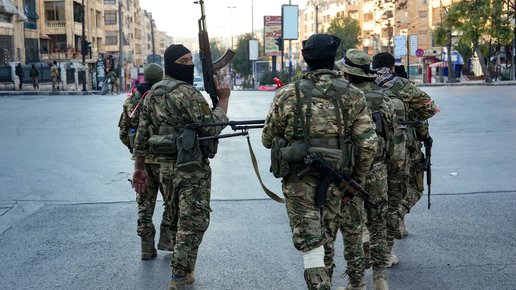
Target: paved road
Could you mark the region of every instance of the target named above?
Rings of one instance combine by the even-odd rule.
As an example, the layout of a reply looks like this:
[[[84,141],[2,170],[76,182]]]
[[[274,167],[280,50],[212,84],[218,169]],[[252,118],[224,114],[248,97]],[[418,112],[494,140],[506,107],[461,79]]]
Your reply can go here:
[[[132,164],[127,151],[118,140],[117,123],[124,96],[0,96],[0,112],[2,119],[0,148],[0,289],[165,289],[168,279],[170,254],[160,252],[154,261],[139,261],[139,240],[136,234],[136,206],[133,193],[127,180],[131,175]],[[407,219],[410,235],[395,245],[401,263],[388,272],[390,289],[516,289],[516,169],[516,94],[512,86],[483,87],[464,86],[460,87],[425,87],[443,111],[430,121],[434,140],[433,165],[432,210],[426,210],[426,195]],[[221,140],[217,157],[212,162],[214,174],[213,183],[212,222],[201,247],[196,272],[196,289],[261,289],[296,290],[305,288],[302,276],[302,257],[292,246],[288,222],[284,207],[266,198],[252,170],[244,136]],[[267,92],[234,92],[230,102],[230,118],[236,120],[264,118],[273,95]],[[260,145],[260,130],[255,130],[250,135],[265,183],[275,192],[280,193],[280,183],[268,173],[269,152]],[[335,286],[344,286],[347,280],[339,275],[344,269],[342,240],[338,239]]]

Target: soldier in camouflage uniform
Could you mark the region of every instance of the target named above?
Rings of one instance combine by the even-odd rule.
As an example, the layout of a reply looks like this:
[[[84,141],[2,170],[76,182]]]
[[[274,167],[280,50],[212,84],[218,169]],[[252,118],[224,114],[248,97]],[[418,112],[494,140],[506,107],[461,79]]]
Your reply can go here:
[[[334,242],[340,219],[340,208],[345,193],[332,184],[328,189],[325,204],[320,208],[315,204],[316,190],[319,182],[317,173],[310,173],[302,179],[296,175],[306,167],[302,159],[308,153],[317,155],[321,151],[334,152],[325,156],[336,168],[352,175],[358,182],[363,181],[370,167],[376,147],[376,135],[363,93],[349,84],[332,71],[336,52],[341,40],[333,35],[315,34],[303,42],[302,54],[311,71],[302,75],[302,80],[284,86],[278,90],[272,102],[262,133],[262,143],[274,153],[280,147],[278,158],[284,161],[278,170],[272,170],[276,177],[282,177],[282,188],[286,202],[286,207],[291,227],[294,246],[302,253],[304,261],[304,276],[308,289],[331,289],[331,278],[333,271]],[[346,145],[345,140],[350,140],[357,152],[353,167],[353,150]],[[340,157],[342,162],[336,162]],[[296,156],[289,159],[289,155]],[[273,164],[277,158],[273,157]]]
[[[226,114],[229,100],[230,88],[228,83],[222,84],[215,78],[216,90],[219,100],[216,108],[212,110],[201,93],[193,87],[193,65],[191,52],[182,45],[170,45],[164,53],[165,67],[165,78],[153,86],[144,102],[135,141],[135,171],[133,175],[133,186],[137,192],[144,192],[149,177],[144,166],[144,156],[150,150],[156,153],[160,164],[160,175],[165,193],[172,201],[171,205],[178,216],[176,238],[171,260],[172,274],[169,289],[183,289],[194,282],[194,271],[198,250],[204,234],[208,227],[210,218],[211,172],[208,158],[214,157],[216,149],[211,142],[199,142],[198,136],[218,135],[223,130],[222,126],[199,127],[194,125],[228,121]]]
[[[156,203],[158,189],[161,192],[164,203],[164,210],[160,227],[160,237],[157,247],[159,250],[170,251],[173,249],[173,242],[172,237],[175,237],[175,224],[172,223],[172,217],[171,208],[167,206],[167,199],[161,186],[159,175],[159,162],[154,154],[147,153],[145,160],[145,165],[148,176],[148,184],[145,191],[136,195],[136,199],[138,206],[137,235],[141,237],[141,259],[146,260],[155,257],[157,253],[154,244],[155,229],[152,219]],[[122,143],[128,147],[132,154],[134,145],[134,139],[138,125],[142,102],[147,92],[151,89],[152,85],[163,79],[163,71],[162,67],[156,64],[149,64],[144,70],[144,83],[140,84],[132,95],[127,98],[123,105],[123,111],[119,123],[119,135]]]
[[[367,262],[369,260],[366,254],[370,253],[370,262],[373,268],[373,290],[388,290],[386,270],[387,256],[391,252],[387,252],[386,235],[387,235],[386,220],[388,206],[387,183],[387,160],[394,155],[390,143],[397,125],[397,121],[394,108],[389,99],[374,81],[377,75],[370,67],[371,57],[364,52],[356,49],[347,49],[344,59],[336,62],[336,66],[342,71],[344,77],[355,86],[363,91],[375,125],[378,141],[376,154],[370,171],[365,180],[365,189],[370,195],[371,200],[378,205],[377,209],[369,207],[364,208],[366,229],[362,229],[363,224],[356,224],[354,229],[346,226],[354,226],[346,221],[353,220],[345,214],[349,213],[356,217],[358,213],[352,213],[354,207],[343,206],[343,223],[341,227],[344,236],[348,236],[345,242],[355,242],[362,246],[361,236],[356,236],[357,240],[350,240],[349,236],[365,231],[370,233],[370,241],[364,241],[364,251]],[[348,273],[362,272],[353,268],[357,265],[352,262],[364,257],[360,257],[361,252],[351,254],[350,250],[358,247],[345,244],[345,258],[351,260],[348,264]],[[350,283],[346,289],[366,289],[365,283],[360,285],[354,285]]]
[[[423,154],[421,150],[421,142],[432,142],[429,133],[427,120],[437,113],[438,109],[432,99],[408,80],[395,75],[394,71],[395,59],[391,54],[385,52],[374,55],[372,63],[372,67],[377,70],[379,75],[375,81],[379,86],[390,92],[392,97],[401,100],[405,106],[400,110],[396,109],[399,120],[402,124],[400,128],[404,131],[405,148],[399,148],[405,155],[404,161],[390,163],[390,172],[398,172],[398,175],[389,174],[389,206],[388,245],[391,251],[388,261],[388,266],[398,263],[398,258],[392,252],[394,238],[402,238],[404,229],[404,217],[421,197],[423,192]],[[421,123],[417,125],[411,124],[402,125],[407,122]],[[399,140],[398,145],[404,143]]]

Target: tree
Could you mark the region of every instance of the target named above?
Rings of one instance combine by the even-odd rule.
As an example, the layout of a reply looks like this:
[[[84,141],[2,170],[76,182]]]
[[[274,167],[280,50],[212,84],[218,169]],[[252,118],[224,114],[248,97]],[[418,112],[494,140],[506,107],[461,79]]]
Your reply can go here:
[[[237,72],[244,76],[245,79],[252,74],[252,63],[249,59],[249,40],[255,39],[251,33],[246,33],[248,34],[241,35],[238,39],[235,51],[235,55],[231,63],[232,65],[232,69]]]
[[[218,40],[212,40],[214,39],[210,40],[210,46],[212,61],[214,61],[221,57],[225,52],[225,49]],[[202,64],[201,64],[199,52],[198,51],[194,53],[194,64],[197,71],[200,72],[202,71]]]
[[[474,50],[480,61],[480,63],[486,82],[492,81],[484,55],[481,50],[481,45],[490,42],[495,42],[504,45],[510,43],[512,36],[511,28],[508,24],[508,13],[503,13],[504,6],[501,0],[461,0],[458,2],[453,2],[450,6],[444,22],[446,26],[459,32],[461,41],[472,43]]]
[[[360,41],[360,37],[359,36],[360,32],[360,28],[358,20],[346,16],[340,15],[332,19],[332,20],[326,32],[329,34],[335,35],[341,39],[341,44],[337,52],[337,56],[338,58],[342,57],[347,50],[351,48],[356,48]]]

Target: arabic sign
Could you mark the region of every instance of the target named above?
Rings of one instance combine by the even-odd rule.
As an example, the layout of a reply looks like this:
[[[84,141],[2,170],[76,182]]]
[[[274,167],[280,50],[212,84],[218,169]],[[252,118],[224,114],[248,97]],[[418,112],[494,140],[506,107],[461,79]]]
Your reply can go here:
[[[277,45],[276,44],[276,39],[282,36],[281,26],[282,26],[281,16],[264,16],[264,51],[267,56],[280,56],[281,54]]]

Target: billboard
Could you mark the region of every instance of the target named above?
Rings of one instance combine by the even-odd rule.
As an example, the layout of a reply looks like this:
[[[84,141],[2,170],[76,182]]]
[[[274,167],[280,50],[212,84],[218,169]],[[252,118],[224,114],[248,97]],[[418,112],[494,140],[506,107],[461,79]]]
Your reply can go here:
[[[282,34],[284,40],[296,40],[299,38],[298,27],[298,5],[282,5]]]
[[[276,39],[282,36],[281,26],[282,26],[281,16],[264,16],[264,51],[267,56],[280,56],[281,54],[278,47],[276,43]]]

